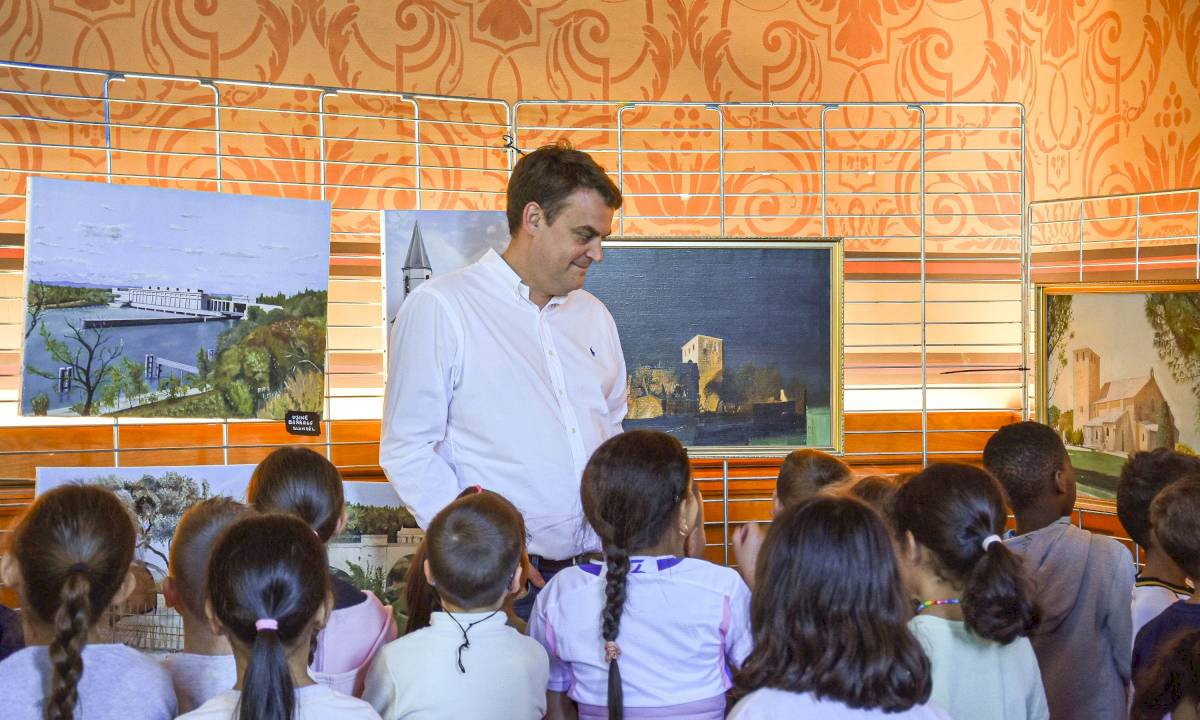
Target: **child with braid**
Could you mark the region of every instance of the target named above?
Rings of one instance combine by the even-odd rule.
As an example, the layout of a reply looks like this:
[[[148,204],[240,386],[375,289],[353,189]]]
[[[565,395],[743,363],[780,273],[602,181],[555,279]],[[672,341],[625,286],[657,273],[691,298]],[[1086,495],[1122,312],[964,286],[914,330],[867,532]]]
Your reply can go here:
[[[123,645],[93,642],[107,621],[107,609],[124,601],[134,591],[136,579],[130,569],[137,537],[133,521],[123,505],[110,491],[94,486],[69,485],[44,493],[31,506],[13,534],[11,550],[0,563],[0,576],[5,584],[19,589],[26,647],[0,662],[0,714],[7,720],[164,720],[175,716],[176,700],[169,675],[150,659]]]
[[[637,430],[610,438],[597,449],[584,470],[581,489],[583,512],[603,543],[604,564],[587,563],[560,571],[538,595],[530,621],[530,634],[543,644],[551,658],[547,717],[620,720],[650,717],[720,720],[726,711],[726,692],[732,687],[731,666],[738,667],[751,649],[748,588],[734,570],[685,556],[685,544],[697,516],[687,453],[677,440],[662,432]]]

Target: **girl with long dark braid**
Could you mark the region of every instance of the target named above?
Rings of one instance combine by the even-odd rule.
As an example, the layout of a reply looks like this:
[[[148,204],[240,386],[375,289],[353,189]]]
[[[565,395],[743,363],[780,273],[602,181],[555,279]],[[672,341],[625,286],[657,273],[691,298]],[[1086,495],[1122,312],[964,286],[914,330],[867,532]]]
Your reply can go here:
[[[95,486],[69,485],[52,490],[37,498],[13,533],[11,551],[0,564],[0,576],[5,584],[19,589],[26,646],[0,663],[0,714],[7,720],[157,720],[175,717],[176,700],[169,675],[156,663],[124,645],[96,643],[106,623],[109,608],[125,601],[135,589],[136,579],[131,569],[137,533],[129,513],[112,492]]]
[[[699,514],[686,452],[677,440],[664,433],[638,430],[611,438],[597,449],[583,472],[581,491],[584,514],[603,542],[604,563],[587,563],[559,572],[539,594],[530,621],[530,634],[541,642],[551,657],[548,717],[620,720],[646,717],[718,720],[724,717],[726,693],[732,685],[731,672],[750,651],[749,590],[734,570],[686,556],[685,545]]]

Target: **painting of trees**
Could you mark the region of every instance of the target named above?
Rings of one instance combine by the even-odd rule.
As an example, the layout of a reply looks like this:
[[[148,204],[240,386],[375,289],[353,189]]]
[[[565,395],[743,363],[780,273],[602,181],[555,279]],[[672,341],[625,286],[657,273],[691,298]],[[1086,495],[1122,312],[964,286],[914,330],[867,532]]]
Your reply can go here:
[[[43,324],[39,332],[45,347],[52,359],[68,368],[72,384],[81,387],[83,396],[78,414],[86,416],[95,414],[98,408],[97,393],[101,386],[108,378],[109,369],[123,355],[120,345],[113,346],[105,328],[83,329],[81,325],[69,320],[65,322],[68,330],[63,338],[54,338]],[[50,379],[55,379],[59,376],[57,370],[43,369],[27,366],[28,370],[33,374]]]
[[[1153,331],[1153,344],[1159,356],[1167,365],[1173,377],[1177,382],[1191,387],[1194,394],[1200,399],[1200,293],[1179,293],[1147,293],[1145,303],[1146,317]],[[1200,423],[1200,410],[1196,419]]]
[[[130,479],[111,476],[100,480],[101,484],[111,488],[133,513],[138,530],[138,548],[144,552],[147,562],[154,555],[164,572],[168,566],[170,542],[180,519],[186,510],[196,503],[210,496],[210,487],[207,480],[197,481],[191,477],[172,470],[158,475],[147,473],[136,479]]]
[[[1073,320],[1072,299],[1071,295],[1051,295],[1047,297],[1046,308],[1046,379],[1047,387],[1046,398],[1052,399],[1062,372],[1068,364],[1067,345],[1075,335],[1071,328]]]

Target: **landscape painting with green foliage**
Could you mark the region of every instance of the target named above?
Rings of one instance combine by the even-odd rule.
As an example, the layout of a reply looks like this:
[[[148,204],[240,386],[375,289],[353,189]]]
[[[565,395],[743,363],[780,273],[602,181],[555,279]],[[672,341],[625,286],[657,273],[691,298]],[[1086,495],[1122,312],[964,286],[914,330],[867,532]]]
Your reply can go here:
[[[1057,288],[1044,294],[1043,308],[1042,403],[1045,421],[1057,430],[1066,443],[1076,474],[1080,496],[1113,500],[1122,464],[1134,452],[1164,447],[1194,454],[1200,443],[1200,284],[1195,291],[1180,291],[1178,285],[1155,292],[1150,284],[1125,292],[1089,290],[1085,287]]]
[[[324,202],[35,178],[30,178],[27,241],[27,283],[21,409],[25,415],[250,418],[282,419],[288,410],[321,411],[324,406],[330,205]]]
[[[171,542],[182,515],[195,504],[210,497],[223,496],[242,501],[255,466],[250,464],[236,465],[132,467],[128,468],[98,467],[40,467],[36,469],[35,496],[54,488],[69,484],[93,484],[111,489],[126,506],[134,519],[138,532],[137,556],[159,580],[167,574]]]

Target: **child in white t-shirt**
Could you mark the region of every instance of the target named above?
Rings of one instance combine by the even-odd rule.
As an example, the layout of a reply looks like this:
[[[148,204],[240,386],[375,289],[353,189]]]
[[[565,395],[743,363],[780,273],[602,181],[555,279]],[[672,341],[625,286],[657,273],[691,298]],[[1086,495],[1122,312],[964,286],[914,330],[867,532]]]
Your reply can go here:
[[[389,643],[380,651],[368,672],[363,696],[385,720],[423,720],[473,718],[496,720],[539,720],[545,715],[548,658],[541,645],[506,624],[505,599],[519,591],[525,532],[521,513],[502,496],[480,489],[452,502],[432,519],[426,532],[423,574],[440,599],[440,610],[432,613],[429,625]]]
[[[232,649],[227,638],[215,632],[205,616],[207,566],[216,540],[224,530],[249,512],[245,506],[230,498],[218,496],[204,500],[191,507],[181,518],[176,528],[171,544],[169,568],[171,574],[163,581],[163,592],[168,604],[181,614],[184,634],[184,647],[182,652],[165,656],[162,662],[172,678],[181,714],[190,711],[223,691],[232,689],[236,681],[236,667]]]
[[[932,700],[956,718],[979,720],[1048,720],[1049,712],[1038,663],[1028,635],[1036,621],[1030,583],[1021,560],[1000,539],[1007,518],[1003,492],[997,481],[981,468],[957,463],[934,463],[901,485],[893,502],[893,520],[910,594],[917,599],[916,616],[908,624],[923,645],[932,665]]]
[[[631,431],[607,440],[595,452],[584,470],[581,491],[584,514],[603,542],[604,565],[588,563],[559,571],[538,596],[530,620],[529,633],[545,647],[551,658],[548,717],[609,718],[608,707],[623,707],[625,717],[688,718],[695,720],[722,720],[732,673],[749,651],[749,589],[734,570],[686,556],[685,546],[698,513],[686,450],[672,436],[652,431]]]
[[[309,675],[308,661],[312,640],[331,613],[332,598],[325,545],[306,523],[291,515],[269,514],[248,517],[234,523],[222,534],[212,552],[206,579],[208,597],[207,616],[216,630],[228,637],[238,662],[237,688],[221,693],[181,718],[196,720],[378,720],[378,716],[367,703],[315,683]]]

